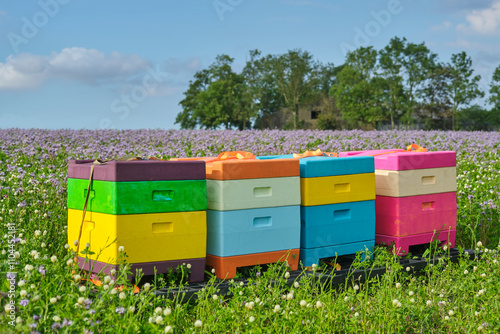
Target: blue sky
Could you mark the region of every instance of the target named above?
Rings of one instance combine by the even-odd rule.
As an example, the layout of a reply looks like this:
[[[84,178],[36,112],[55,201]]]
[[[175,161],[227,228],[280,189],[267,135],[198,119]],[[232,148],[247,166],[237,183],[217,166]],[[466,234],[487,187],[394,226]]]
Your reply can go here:
[[[309,51],[320,62],[344,63],[346,51],[361,46],[373,45],[377,49],[383,48],[393,36],[405,37],[411,42],[424,43],[446,63],[453,53],[464,51],[472,57],[475,73],[482,76],[481,88],[487,91],[493,70],[500,64],[500,0],[483,1],[449,0],[374,0],[352,1],[300,0],[271,0],[107,1],[46,0],[34,1],[14,1],[0,0],[0,127],[97,129],[178,128],[174,123],[176,115],[181,111],[179,104],[195,72],[209,66],[218,54],[227,54],[235,59],[234,69],[238,71],[245,65],[249,50],[258,49],[265,54],[279,54],[298,48]]]

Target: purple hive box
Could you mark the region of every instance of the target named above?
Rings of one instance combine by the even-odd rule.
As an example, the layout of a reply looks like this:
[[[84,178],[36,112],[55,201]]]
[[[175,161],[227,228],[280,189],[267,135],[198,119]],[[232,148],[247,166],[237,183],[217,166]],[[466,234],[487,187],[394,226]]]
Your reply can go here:
[[[179,180],[202,180],[206,178],[205,161],[172,161],[150,160],[134,160],[132,161],[109,161],[103,164],[95,165],[94,169],[93,178],[95,180],[119,182],[128,181],[156,181]],[[89,179],[91,168],[94,160],[70,160],[68,164],[68,178],[85,179]]]

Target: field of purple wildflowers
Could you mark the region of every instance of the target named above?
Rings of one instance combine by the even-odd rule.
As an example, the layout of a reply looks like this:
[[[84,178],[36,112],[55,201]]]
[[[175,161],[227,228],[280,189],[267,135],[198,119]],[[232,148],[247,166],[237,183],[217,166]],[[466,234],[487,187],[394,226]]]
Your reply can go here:
[[[1,247],[0,265],[2,276],[0,303],[2,307],[0,332],[42,333],[47,332],[71,333],[132,332],[312,332],[437,332],[500,332],[498,292],[500,288],[500,269],[498,265],[500,236],[500,132],[392,131],[286,131],[276,130],[254,131],[163,130],[66,130],[0,129],[0,205]],[[303,279],[290,288],[285,286],[267,287],[266,283],[271,274],[278,279],[285,273],[278,267],[255,279],[255,285],[249,289],[234,285],[233,298],[225,299],[217,295],[216,279],[212,278],[196,303],[181,304],[174,301],[155,298],[147,285],[139,294],[133,294],[131,283],[126,280],[127,266],[122,266],[117,279],[103,277],[104,285],[98,288],[82,280],[83,274],[76,271],[72,253],[68,251],[66,230],[67,210],[66,204],[67,164],[69,159],[108,159],[132,155],[164,158],[200,156],[212,156],[224,151],[244,150],[259,155],[286,154],[318,149],[331,152],[377,149],[404,148],[413,142],[431,151],[452,150],[457,152],[458,213],[457,222],[457,247],[478,248],[484,255],[481,260],[462,258],[458,264],[442,263],[429,267],[418,277],[408,275],[387,253],[384,259],[395,269],[370,284],[355,284],[332,290]],[[113,288],[123,284],[122,292]]]

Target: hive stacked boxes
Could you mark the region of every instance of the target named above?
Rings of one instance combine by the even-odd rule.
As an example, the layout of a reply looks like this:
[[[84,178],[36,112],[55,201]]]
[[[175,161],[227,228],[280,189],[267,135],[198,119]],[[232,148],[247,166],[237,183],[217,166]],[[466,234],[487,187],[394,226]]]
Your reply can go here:
[[[145,275],[152,275],[155,271],[160,274],[185,263],[191,265],[190,282],[203,281],[206,258],[206,194],[205,163],[201,161],[183,161],[175,162],[154,160],[112,161],[94,165],[91,181],[89,181],[93,160],[71,160],[68,166],[68,242],[76,252],[77,248],[74,241],[79,240],[78,264],[82,269],[96,273],[102,271],[107,273],[118,265],[122,245],[127,256],[126,261],[131,264],[133,274],[140,268]],[[82,216],[88,194],[85,217]],[[90,247],[85,251],[87,243]]]
[[[298,269],[300,238],[300,185],[298,160],[290,159],[286,160],[264,161],[254,159],[228,160],[207,162],[207,265],[213,266],[217,277],[229,279],[235,276],[237,267],[273,263],[279,261],[287,261],[292,270]]]
[[[376,187],[376,244],[383,243],[389,245],[393,243],[397,254],[408,254],[410,246],[428,243],[436,239],[454,247],[456,234],[456,152],[407,152],[399,150],[378,150],[359,152],[342,152],[340,156],[374,155],[375,161]]]
[[[374,161],[372,157],[338,158],[322,156],[320,157],[308,157],[299,159],[300,163],[301,191],[301,238],[300,259],[304,267],[319,263],[319,259],[351,254],[373,248],[375,235],[375,186]],[[270,156],[258,157],[262,159],[285,158],[292,157],[292,154],[282,156]]]

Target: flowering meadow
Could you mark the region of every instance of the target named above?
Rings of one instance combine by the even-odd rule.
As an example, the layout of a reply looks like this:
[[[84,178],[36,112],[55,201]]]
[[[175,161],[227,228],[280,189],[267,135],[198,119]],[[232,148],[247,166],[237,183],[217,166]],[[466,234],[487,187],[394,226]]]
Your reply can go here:
[[[387,333],[500,332],[500,274],[499,257],[500,229],[500,132],[387,131],[287,131],[275,130],[253,131],[163,130],[42,130],[0,129],[0,265],[2,277],[0,291],[0,333],[87,333],[240,332],[263,333],[271,332],[310,333],[349,332]],[[363,283],[353,276],[343,286],[333,287],[314,278],[322,275],[323,265],[313,268],[317,275],[302,276],[290,286],[285,284],[288,274],[283,265],[275,264],[265,270],[250,268],[240,275],[247,276],[252,284],[242,286],[237,278],[232,282],[230,296],[219,295],[218,281],[210,272],[206,273],[207,284],[194,301],[181,303],[178,299],[157,298],[154,292],[157,287],[187,284],[182,275],[172,273],[136,282],[141,291],[135,293],[133,283],[126,279],[129,267],[126,263],[126,249],[120,269],[114,277],[101,277],[102,285],[94,286],[75,265],[67,240],[67,162],[71,159],[108,159],[129,156],[152,156],[162,158],[202,156],[213,156],[224,151],[249,151],[257,155],[286,154],[318,149],[329,152],[375,149],[406,148],[411,142],[426,147],[429,151],[452,150],[457,152],[457,248],[476,250],[475,258],[463,254],[455,264],[442,259],[415,274],[409,266],[402,265],[386,248],[376,248],[374,259],[367,268],[383,265],[389,269],[385,274]],[[187,263],[178,273],[189,271]]]

